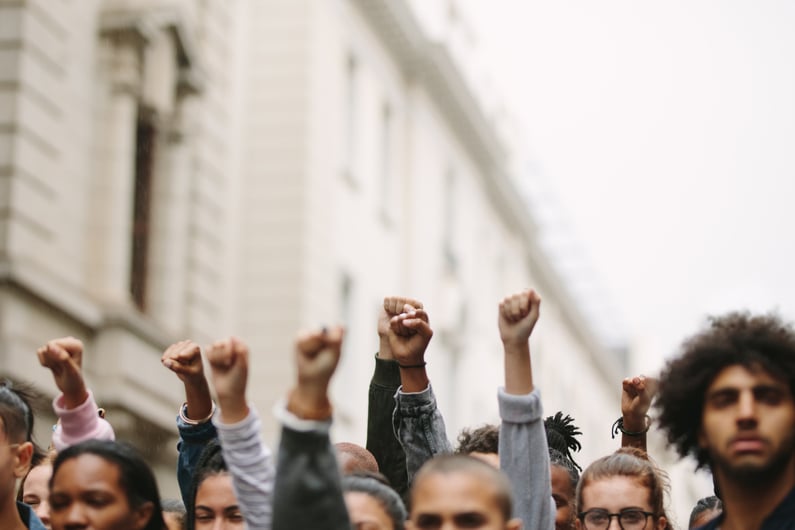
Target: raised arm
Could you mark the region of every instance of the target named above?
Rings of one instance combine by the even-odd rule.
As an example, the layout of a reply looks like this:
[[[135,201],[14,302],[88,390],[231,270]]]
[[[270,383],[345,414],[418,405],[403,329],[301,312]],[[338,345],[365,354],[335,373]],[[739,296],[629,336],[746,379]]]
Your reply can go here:
[[[82,373],[82,363],[83,345],[81,341],[72,337],[65,337],[49,341],[36,351],[40,364],[51,371],[56,385],[61,393],[53,400],[53,408],[59,419],[51,439],[57,452],[69,446],[88,439],[115,440],[115,434],[110,424],[100,416],[92,393],[86,386]]]
[[[622,389],[621,406],[622,416],[615,424],[613,435],[621,431],[621,447],[635,447],[647,451],[647,432],[651,422],[648,413],[652,401],[656,393],[658,384],[655,378],[640,375],[635,377],[625,378],[622,382]]]
[[[184,340],[168,346],[161,358],[161,364],[176,374],[183,384],[186,401],[180,406],[177,418],[177,425],[180,437],[178,449],[177,477],[183,501],[187,509],[192,509],[190,494],[191,478],[203,451],[208,443],[217,437],[216,429],[210,421],[213,413],[213,406],[208,383],[204,374],[200,347],[194,341]]]
[[[275,475],[271,453],[261,438],[261,424],[254,408],[247,405],[246,396],[249,351],[247,346],[235,337],[215,342],[208,350],[207,355],[211,371],[211,376],[220,409],[213,419],[218,431],[223,456],[230,474],[239,506],[249,530],[269,530],[271,526],[273,494]]]
[[[296,342],[297,382],[288,395],[286,406],[277,410],[283,425],[277,466],[273,513],[273,530],[289,530],[301,528],[318,528],[321,521],[325,530],[350,530],[350,523],[342,491],[340,472],[329,436],[332,410],[328,394],[328,387],[339,360],[344,329],[338,327],[301,335]]]
[[[499,448],[500,466],[510,479],[515,498],[515,514],[523,521],[523,528],[547,530],[554,528],[555,508],[552,499],[549,454],[543,422],[543,413],[539,393],[534,384],[530,354],[529,339],[540,314],[541,299],[534,290],[525,290],[507,297],[498,306],[498,324],[504,352],[505,386],[498,392],[498,402],[502,421],[500,431]]]
[[[423,305],[420,301],[405,297],[385,297],[378,318],[377,328],[379,339],[379,350],[376,356],[374,373],[370,383],[368,398],[368,420],[366,448],[375,456],[380,472],[386,476],[395,490],[404,498],[408,495],[408,485],[405,453],[393,431],[392,418],[395,405],[395,395],[400,385],[400,370],[393,356],[388,336],[391,319],[403,312],[406,306],[422,310]]]
[[[452,452],[452,448],[447,436],[443,418],[438,409],[436,401],[426,370],[425,354],[433,333],[426,310],[404,305],[404,312],[392,318],[388,334],[389,344],[400,371],[401,387],[396,395],[396,406],[393,418],[393,428],[405,452],[408,482],[410,486],[416,473],[425,462],[437,455]]]

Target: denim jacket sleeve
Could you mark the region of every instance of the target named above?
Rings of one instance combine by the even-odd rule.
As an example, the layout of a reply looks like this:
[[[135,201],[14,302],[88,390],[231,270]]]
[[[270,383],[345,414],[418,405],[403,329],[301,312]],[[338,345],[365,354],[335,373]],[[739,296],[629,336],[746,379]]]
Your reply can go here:
[[[549,452],[542,416],[541,398],[538,389],[526,395],[512,395],[506,393],[501,387],[498,392],[498,402],[501,420],[499,443],[500,468],[508,475],[514,495],[514,512],[522,521],[524,529],[553,530],[555,521],[555,511],[551,488]]]
[[[447,436],[443,418],[437,407],[436,399],[430,384],[424,391],[415,393],[403,393],[399,388],[395,395],[396,406],[393,415],[393,429],[405,453],[408,482],[410,486],[416,473],[425,462],[437,455],[451,453],[452,448]]]
[[[213,423],[209,421],[198,425],[192,425],[185,422],[177,415],[177,426],[179,434],[179,440],[177,446],[178,451],[177,472],[177,478],[183,502],[187,508],[190,504],[190,489],[191,479],[195,471],[196,466],[202,453],[209,442],[217,438],[217,431]]]

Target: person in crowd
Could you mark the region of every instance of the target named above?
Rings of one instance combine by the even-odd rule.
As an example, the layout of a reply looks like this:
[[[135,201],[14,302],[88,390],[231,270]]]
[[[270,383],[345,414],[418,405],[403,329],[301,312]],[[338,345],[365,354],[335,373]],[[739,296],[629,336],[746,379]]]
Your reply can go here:
[[[547,417],[544,421],[549,449],[550,463],[551,493],[555,506],[555,530],[570,530],[574,527],[576,518],[575,503],[575,494],[581,468],[574,460],[572,452],[581,450],[581,444],[577,438],[581,433],[571,416],[558,411],[555,415]]]
[[[52,465],[57,454],[54,450],[50,450],[44,458],[36,466],[32,466],[21,482],[17,494],[17,500],[27,504],[41,521],[45,528],[50,529],[49,483],[52,473]]]
[[[31,405],[33,395],[25,386],[14,385],[9,381],[3,381],[0,385],[0,528],[11,530],[45,530],[44,525],[29,506],[17,500],[16,495],[17,480],[25,476],[31,465],[36,448],[32,439],[34,420]]]
[[[246,392],[248,379],[249,351],[248,346],[236,337],[217,341],[208,349],[207,356],[211,371],[211,379],[218,398],[219,410],[212,420],[218,432],[223,458],[229,470],[229,478],[234,489],[232,497],[236,497],[248,530],[269,530],[271,526],[273,494],[275,471],[270,450],[264,443],[260,435],[261,425],[256,409],[246,401]]]
[[[405,453],[393,431],[392,414],[395,404],[395,396],[401,384],[400,370],[390,347],[388,335],[392,319],[408,310],[423,309],[423,304],[418,300],[407,297],[392,296],[385,297],[378,316],[377,331],[379,339],[379,349],[375,357],[375,366],[368,393],[368,415],[366,447],[376,459],[380,472],[385,475],[394,489],[400,494],[403,499],[407,499],[408,491],[408,479]]]
[[[681,456],[691,455],[696,458],[698,467],[709,467],[716,481],[723,504],[723,513],[707,524],[705,529],[746,530],[795,528],[795,396],[795,330],[777,317],[752,315],[747,313],[731,313],[711,320],[707,327],[684,342],[680,354],[666,364],[661,376],[657,400],[659,426]]]
[[[51,522],[53,530],[70,530],[84,528],[95,530],[165,530],[157,483],[150,468],[137,452],[127,445],[105,440],[89,440],[68,447],[59,453],[53,465],[53,472],[50,483],[50,494]]]
[[[644,451],[631,447],[624,447],[612,454],[601,458],[590,464],[582,474],[577,488],[576,499],[577,519],[576,524],[577,530],[604,530],[610,528],[620,528],[624,530],[668,530],[672,529],[664,508],[664,499],[668,486],[667,477],[648,457]],[[617,526],[612,522],[615,517]]]
[[[504,473],[480,459],[460,454],[447,454],[437,456],[426,462],[416,475],[411,491],[410,529],[419,530],[435,530],[440,528],[460,530],[475,528],[486,530],[517,530],[522,527],[522,520],[512,517],[512,486]]]
[[[162,499],[161,502],[163,512],[163,516],[166,524],[167,530],[186,530],[187,526],[186,519],[186,510],[183,500],[169,498],[167,499]]]
[[[722,505],[721,501],[718,497],[713,495],[698,500],[690,515],[688,528],[692,530],[703,526],[720,515],[722,511]]]
[[[242,530],[246,527],[242,509],[234,492],[232,478],[223,456],[219,441],[215,438],[208,443],[195,466],[189,487],[191,510],[186,509],[186,530]]]
[[[467,454],[476,458],[479,458],[492,465],[499,468],[499,459],[498,455],[499,439],[499,425],[487,424],[474,429],[463,429],[459,434],[457,438],[457,446],[454,453],[459,454]]]
[[[529,339],[540,315],[541,298],[533,289],[518,292],[503,299],[498,308],[498,325],[504,352],[505,384],[497,393],[501,420],[499,452],[500,467],[508,475],[513,490],[517,514],[526,528],[553,529],[556,509],[552,500],[549,451],[544,427],[540,394],[533,381]]]
[[[52,464],[58,451],[73,444],[90,439],[115,440],[115,434],[111,425],[102,417],[94,399],[93,394],[86,386],[82,373],[83,342],[73,337],[66,337],[51,340],[37,350],[37,356],[41,365],[49,369],[60,392],[53,400],[53,408],[58,420],[53,431],[52,448],[41,461],[32,466],[22,481],[18,493],[18,500],[30,505],[45,527],[50,528],[48,493],[48,485],[52,472]]]
[[[378,464],[373,454],[360,445],[348,442],[339,442],[334,444],[335,451],[342,471],[344,475],[362,472],[379,473]]]
[[[383,475],[371,473],[354,473],[346,475],[342,478],[342,486],[345,503],[350,519],[356,529],[391,530],[404,530],[407,514],[403,501],[395,490],[391,488],[386,479]]]
[[[192,511],[190,485],[197,464],[208,444],[218,438],[217,430],[211,421],[215,408],[210,392],[209,385],[204,373],[201,350],[198,344],[190,340],[183,340],[170,345],[164,352],[161,358],[161,364],[176,374],[184,387],[185,401],[179,408],[176,420],[179,434],[178,451],[177,477],[182,500],[188,513]]]
[[[276,413],[282,425],[275,481],[273,509],[273,530],[286,530],[300,528],[315,528],[321,520],[324,529],[347,530],[358,521],[351,521],[342,493],[342,479],[335,453],[329,436],[332,414],[332,407],[328,395],[329,384],[339,362],[344,332],[341,327],[331,327],[299,335],[295,343],[296,381],[285,402],[277,406]]]
[[[651,420],[648,414],[652,401],[657,391],[658,383],[657,379],[641,375],[626,378],[622,381],[621,416],[613,425],[612,436],[614,437],[621,431],[621,447],[634,447],[646,451],[647,447],[647,433],[651,424]]]

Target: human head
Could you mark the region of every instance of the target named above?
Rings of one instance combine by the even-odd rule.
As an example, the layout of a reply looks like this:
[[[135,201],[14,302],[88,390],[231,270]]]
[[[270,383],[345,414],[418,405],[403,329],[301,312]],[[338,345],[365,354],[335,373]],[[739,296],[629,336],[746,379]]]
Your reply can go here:
[[[471,523],[473,519],[479,521],[483,529],[517,530],[521,525],[521,520],[511,518],[512,508],[511,487],[507,477],[497,469],[481,460],[467,455],[454,454],[438,456],[425,463],[415,477],[410,496],[411,500],[410,528],[417,530],[436,527],[441,524],[453,523],[455,528],[464,527],[460,526],[462,518]]]
[[[41,460],[42,453],[33,442],[32,437],[34,418],[31,405],[34,399],[34,394],[25,386],[12,384],[9,380],[0,381],[0,444],[2,452],[0,456],[0,508],[6,506],[15,499],[16,484],[17,480],[23,478],[31,466]]]
[[[168,530],[185,530],[186,526],[186,509],[182,500],[169,498],[167,499],[162,499],[161,501],[164,519]]]
[[[351,474],[342,478],[342,487],[351,520],[354,526],[358,523],[377,518],[381,520],[387,519],[391,525],[392,530],[404,530],[407,514],[406,509],[399,495],[385,481],[370,475]],[[368,499],[361,498],[366,495]],[[368,502],[369,499],[376,502]]]
[[[363,471],[377,473],[379,472],[378,464],[373,454],[365,448],[357,444],[346,442],[341,442],[334,445],[338,461],[343,474],[348,474]]]
[[[576,494],[577,528],[585,528],[582,513],[595,508],[603,509],[611,513],[617,513],[628,508],[639,508],[653,514],[654,526],[645,528],[666,529],[672,528],[664,508],[664,497],[669,487],[667,475],[650,461],[645,452],[634,448],[623,448],[611,454],[595,461],[585,469],[578,484]],[[628,493],[640,492],[637,499],[629,499]]]
[[[563,530],[573,528],[576,517],[575,504],[576,487],[579,479],[579,474],[572,461],[555,449],[549,448],[552,495],[556,508],[556,516],[555,520],[556,530]]]
[[[199,530],[212,525],[214,521],[223,520],[223,528],[243,528],[244,522],[234,492],[230,475],[222,455],[221,448],[217,440],[213,440],[207,446],[199,459],[191,482],[189,496],[191,505],[186,507],[186,525],[188,530]]]
[[[34,512],[48,529],[51,527],[50,522],[49,491],[49,482],[52,475],[53,463],[57,455],[54,450],[50,450],[41,462],[31,468],[22,480],[17,495],[17,500],[30,505]]]
[[[679,355],[667,363],[661,375],[656,405],[659,410],[658,422],[660,429],[666,433],[669,444],[673,445],[681,456],[693,455],[696,459],[698,468],[710,464],[709,450],[700,443],[707,390],[720,373],[733,366],[741,366],[752,372],[760,370],[785,384],[791,397],[795,388],[795,333],[791,327],[773,315],[757,316],[737,312],[710,319],[707,327],[684,342]]]
[[[469,455],[482,460],[498,468],[499,468],[499,459],[498,455],[499,447],[499,425],[486,424],[476,429],[463,429],[457,438],[458,446],[455,451],[456,454],[460,454]]]
[[[698,500],[691,513],[689,520],[689,529],[693,529],[702,526],[716,517],[722,512],[722,503],[718,497],[714,496],[709,496]]]
[[[92,505],[82,512],[98,518],[92,522],[96,530],[103,530],[100,520],[108,523],[107,529],[115,528],[118,522],[125,522],[132,528],[144,530],[161,530],[165,528],[156,480],[150,468],[137,451],[130,446],[122,443],[102,440],[89,440],[71,446],[60,452],[53,463],[53,470],[50,482],[50,499],[51,519],[53,530],[62,530],[69,525],[68,518],[73,510],[71,505],[83,503],[81,480],[87,476],[92,489],[99,487],[98,477],[105,481],[104,485],[111,499],[116,489],[124,499],[114,503],[108,503],[99,508]],[[108,514],[112,512],[116,518],[116,523],[110,522]]]

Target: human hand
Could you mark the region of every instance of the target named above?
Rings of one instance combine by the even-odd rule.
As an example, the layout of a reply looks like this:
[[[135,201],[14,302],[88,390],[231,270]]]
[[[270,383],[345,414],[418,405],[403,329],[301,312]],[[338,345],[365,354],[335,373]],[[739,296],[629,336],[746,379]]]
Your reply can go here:
[[[177,375],[181,381],[186,384],[195,384],[205,380],[201,355],[201,350],[198,344],[190,340],[184,340],[173,344],[166,349],[161,358],[161,363]]]
[[[226,423],[234,423],[243,419],[248,413],[248,408],[245,397],[247,384],[249,350],[246,344],[234,337],[214,342],[208,349],[207,354],[213,386],[215,390],[221,410],[222,420]]]
[[[328,389],[331,378],[337,367],[341,352],[344,329],[340,326],[328,329],[324,328],[318,331],[302,334],[296,339],[295,346],[297,373],[297,383],[288,400],[288,409],[300,417],[318,419],[325,419],[331,415],[331,406],[328,397]]]
[[[629,431],[638,432],[643,431],[646,427],[646,416],[651,405],[652,400],[656,394],[658,386],[658,379],[639,375],[634,377],[626,378],[622,381],[622,385],[621,408],[624,428]]]
[[[418,300],[406,297],[385,297],[383,303],[382,308],[379,315],[377,329],[379,337],[379,350],[378,357],[381,359],[394,359],[388,337],[391,319],[401,313],[423,308],[423,304]],[[399,334],[406,335],[411,334],[411,330],[404,328],[399,331]]]
[[[511,347],[522,347],[526,346],[535,325],[539,318],[541,299],[534,289],[528,289],[504,298],[499,304],[498,317],[498,323],[501,339],[507,351]]]
[[[403,306],[405,311],[391,318],[389,330],[387,336],[393,357],[401,366],[416,366],[423,365],[425,352],[433,335],[433,331],[429,323],[429,317],[425,309],[416,309],[407,304]]]
[[[63,394],[65,408],[72,409],[84,403],[88,396],[88,392],[86,388],[81,369],[83,348],[83,342],[73,337],[65,337],[49,341],[37,350],[37,354],[40,364],[49,369],[53,375],[56,385]]]

